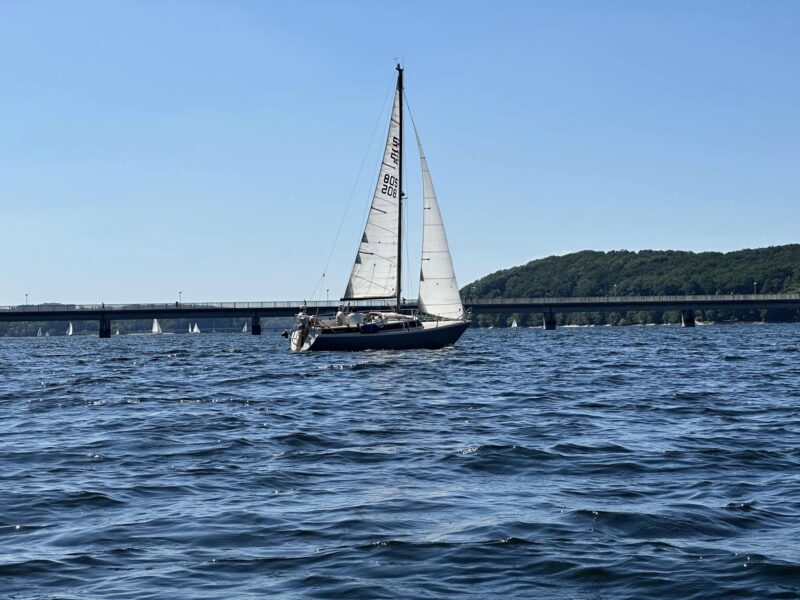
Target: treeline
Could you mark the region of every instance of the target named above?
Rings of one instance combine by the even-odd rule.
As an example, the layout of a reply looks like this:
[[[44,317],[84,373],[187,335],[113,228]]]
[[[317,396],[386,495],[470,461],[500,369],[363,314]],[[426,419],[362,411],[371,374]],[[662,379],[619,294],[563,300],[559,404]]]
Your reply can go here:
[[[723,253],[715,252],[655,251],[616,251],[608,252],[586,251],[534,260],[524,265],[495,272],[462,288],[463,298],[564,297],[628,295],[730,294],[800,292],[800,244],[788,245]],[[560,324],[635,324],[681,322],[678,312],[639,311],[635,313],[580,313],[558,315]],[[777,310],[763,311],[701,311],[698,316],[701,320],[716,321],[800,321],[800,310]],[[516,317],[519,324],[540,325],[541,314],[513,314],[478,315],[475,323],[481,326],[506,326]]]

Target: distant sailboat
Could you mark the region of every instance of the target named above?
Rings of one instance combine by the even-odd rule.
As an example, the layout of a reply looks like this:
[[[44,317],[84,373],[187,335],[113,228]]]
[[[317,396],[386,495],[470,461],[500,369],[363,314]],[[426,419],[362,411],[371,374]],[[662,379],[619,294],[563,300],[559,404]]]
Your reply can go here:
[[[518,326],[516,319],[513,319],[511,324],[510,327],[513,328],[517,328]]]
[[[120,335],[119,329],[116,329],[115,334],[116,335]]]
[[[196,321],[192,330],[192,333],[198,334],[201,333],[200,329],[197,323]]]
[[[43,335],[41,327],[39,327],[36,335],[38,336],[36,337],[42,337]]]
[[[70,321],[69,323],[68,326],[66,333],[67,336],[72,336],[73,334],[73,325]]]
[[[245,322],[242,329],[242,333],[248,333],[248,324],[249,323]]]
[[[46,332],[45,333],[45,337],[50,337],[49,331],[48,331]]]
[[[192,323],[190,322],[189,321],[188,328],[188,333],[193,333]]]
[[[153,334],[162,334],[162,330],[159,323],[157,319],[154,319],[153,322],[151,330],[152,335]]]

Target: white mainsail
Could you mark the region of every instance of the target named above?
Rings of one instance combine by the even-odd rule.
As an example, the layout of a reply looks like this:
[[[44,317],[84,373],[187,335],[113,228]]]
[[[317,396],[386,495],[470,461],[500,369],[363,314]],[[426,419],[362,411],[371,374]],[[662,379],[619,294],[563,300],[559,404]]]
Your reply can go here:
[[[151,330],[152,335],[153,334],[162,334],[162,330],[159,323],[157,319],[154,319],[153,322]]]
[[[69,323],[68,326],[66,333],[67,336],[72,336],[73,334],[73,325],[70,321]]]
[[[242,333],[248,333],[248,326],[247,322],[245,322],[242,329]]]
[[[415,132],[421,164],[423,180],[423,242],[419,289],[419,307],[421,312],[447,319],[462,319],[464,314],[446,234],[432,180],[419,136],[415,127]]]
[[[517,319],[513,319],[511,324],[510,327],[513,328],[518,328],[518,324],[516,320]]]
[[[378,180],[357,254],[343,300],[392,298],[396,296],[398,287],[399,235],[401,138],[400,123],[400,88],[395,94],[387,139]]]
[[[192,330],[192,333],[201,333],[200,329],[196,321]]]
[[[43,336],[41,327],[39,327],[37,333],[37,337],[41,337]]]
[[[192,324],[190,320],[188,327],[188,333],[192,333],[193,331]]]

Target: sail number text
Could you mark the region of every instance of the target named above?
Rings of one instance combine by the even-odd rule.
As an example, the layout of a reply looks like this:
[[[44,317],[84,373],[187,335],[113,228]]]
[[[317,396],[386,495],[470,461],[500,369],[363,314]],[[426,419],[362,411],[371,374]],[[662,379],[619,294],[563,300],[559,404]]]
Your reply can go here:
[[[397,165],[399,164],[400,150],[400,139],[396,136],[392,136],[392,145],[390,155],[390,157],[394,164]]]
[[[383,181],[383,185],[381,189],[381,193],[393,198],[397,198],[398,178],[388,173],[384,175]]]

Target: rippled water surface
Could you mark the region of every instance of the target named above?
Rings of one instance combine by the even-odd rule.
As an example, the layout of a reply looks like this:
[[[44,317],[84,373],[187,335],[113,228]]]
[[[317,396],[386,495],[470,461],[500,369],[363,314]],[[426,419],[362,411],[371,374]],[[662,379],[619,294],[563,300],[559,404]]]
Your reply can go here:
[[[0,596],[12,598],[262,598],[274,596],[332,598],[462,597],[597,598],[798,598],[800,592],[800,325],[717,325],[687,329],[665,326],[544,330],[469,330],[457,347],[438,351],[290,355],[278,335],[197,335],[0,339]]]

